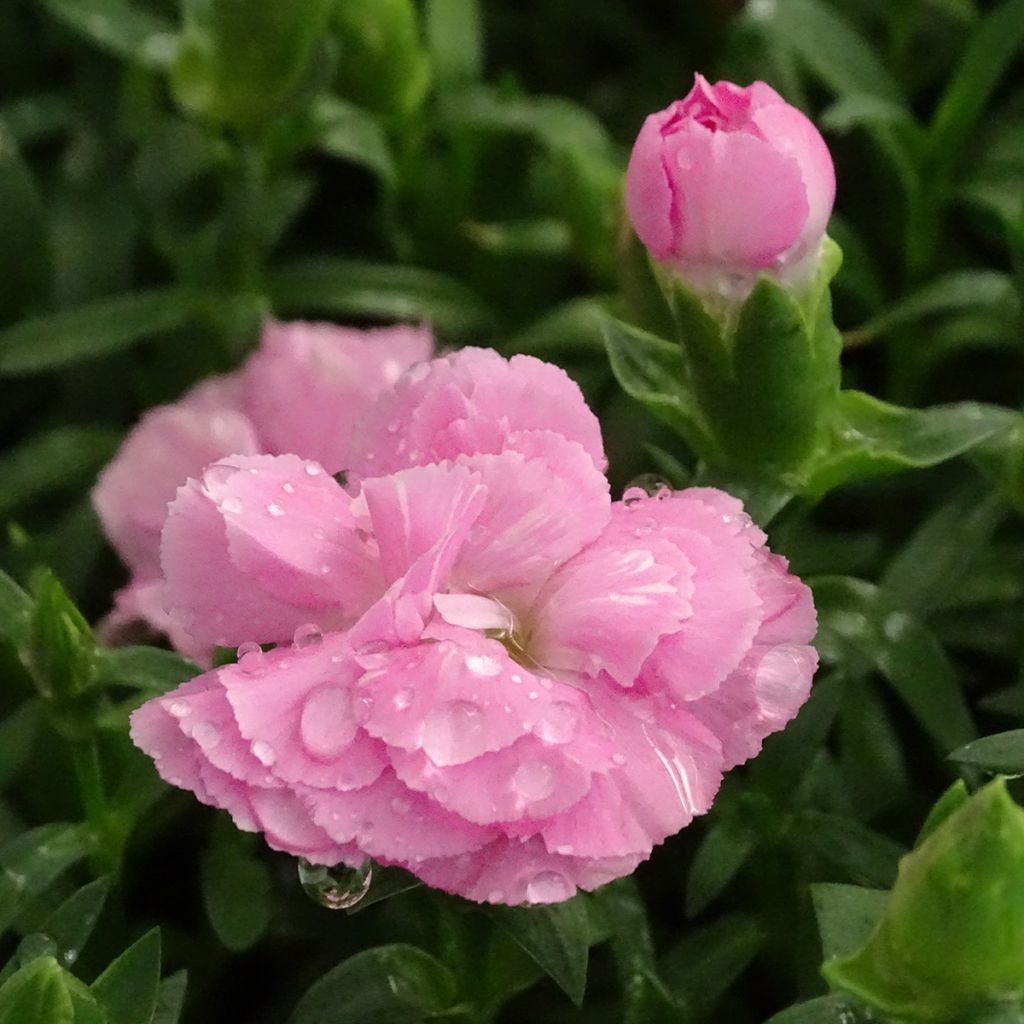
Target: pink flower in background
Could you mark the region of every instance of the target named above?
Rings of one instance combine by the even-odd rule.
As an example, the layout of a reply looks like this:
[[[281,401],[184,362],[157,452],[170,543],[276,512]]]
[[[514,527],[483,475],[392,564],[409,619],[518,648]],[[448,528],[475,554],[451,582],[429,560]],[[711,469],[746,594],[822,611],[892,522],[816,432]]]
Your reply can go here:
[[[201,383],[177,402],[150,410],[128,436],[114,460],[105,469],[93,491],[92,500],[108,538],[132,573],[132,581],[115,596],[115,609],[104,626],[114,637],[141,621],[168,635],[177,650],[204,658],[210,646],[200,644],[174,624],[163,609],[159,546],[168,505],[180,485],[211,463],[227,455],[294,452],[319,461],[331,474],[346,468],[353,430],[375,401],[410,365],[430,358],[434,347],[430,330],[404,326],[361,330],[326,324],[268,322],[259,348],[237,372]]]
[[[725,770],[755,754],[766,736],[784,726],[807,697],[817,658],[810,645],[816,620],[808,589],[765,546],[765,537],[730,496],[709,488],[609,499],[598,425],[569,377],[534,358],[468,350],[411,369],[357,433],[348,488],[340,487],[319,463],[294,456],[239,455],[216,462],[177,491],[162,537],[167,606],[174,622],[200,645],[240,644],[240,662],[204,674],[134,713],[131,734],[166,780],[231,813],[239,828],[262,831],[271,846],[319,863],[402,865],[432,885],[474,900],[508,904],[556,902],[630,872],[662,841],[709,808]],[[280,645],[265,654],[256,643]]]
[[[654,258],[689,275],[719,272],[747,276],[764,271],[797,267],[817,258],[835,197],[835,175],[828,148],[812,122],[762,81],[745,88],[726,82],[711,84],[698,74],[689,95],[647,118],[634,145],[626,177],[626,206],[635,230]]]

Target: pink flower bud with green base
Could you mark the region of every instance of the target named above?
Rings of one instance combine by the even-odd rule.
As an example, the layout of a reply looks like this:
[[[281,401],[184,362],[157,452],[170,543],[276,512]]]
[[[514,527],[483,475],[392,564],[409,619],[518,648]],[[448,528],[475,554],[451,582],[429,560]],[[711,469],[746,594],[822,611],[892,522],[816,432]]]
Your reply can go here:
[[[762,81],[743,88],[728,82],[709,83],[699,74],[689,95],[647,118],[635,143],[626,176],[626,208],[636,232],[654,259],[687,280],[698,291],[743,299],[759,275],[769,274],[787,286],[800,287],[815,275],[835,194],[835,174],[827,146],[812,122]]]

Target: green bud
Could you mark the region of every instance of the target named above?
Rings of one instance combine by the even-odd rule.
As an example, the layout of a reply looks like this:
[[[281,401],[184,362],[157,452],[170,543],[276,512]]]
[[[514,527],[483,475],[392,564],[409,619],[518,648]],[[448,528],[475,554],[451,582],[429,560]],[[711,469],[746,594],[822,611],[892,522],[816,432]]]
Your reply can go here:
[[[426,97],[430,76],[429,60],[422,39],[418,16],[412,0],[338,0],[334,8],[333,23],[341,49],[338,76],[339,91],[355,103],[385,115],[407,118],[416,113]]]
[[[171,89],[180,105],[198,117],[239,128],[252,127],[274,112],[298,86],[325,28],[333,0],[292,0],[276,3],[247,0],[189,0],[178,52],[171,68]]]
[[[672,308],[691,369],[691,386],[728,467],[745,477],[786,478],[799,490],[802,472],[823,444],[839,390],[841,338],[832,321],[829,283],[842,261],[839,248],[827,238],[816,278],[797,293],[767,275],[759,279],[750,292],[735,298],[694,291],[685,281],[655,264],[655,272]]]
[[[923,1024],[945,1024],[953,1020],[973,1021],[975,1013],[1005,1014],[1024,993],[1024,811],[1010,798],[1003,779],[994,780],[951,814],[901,861],[898,877],[880,923],[865,945],[851,956],[827,962],[822,970],[829,982],[898,1019]],[[987,1000],[1005,1000],[1005,1004],[978,1010]]]

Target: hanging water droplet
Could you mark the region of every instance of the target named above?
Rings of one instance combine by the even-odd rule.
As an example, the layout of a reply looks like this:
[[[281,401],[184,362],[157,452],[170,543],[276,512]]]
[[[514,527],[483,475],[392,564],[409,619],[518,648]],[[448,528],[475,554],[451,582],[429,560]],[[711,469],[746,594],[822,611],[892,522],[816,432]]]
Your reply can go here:
[[[343,864],[332,867],[312,864],[302,857],[298,861],[298,876],[303,889],[317,903],[330,910],[348,909],[356,905],[364,898],[370,887],[373,873],[373,861],[368,858],[356,869]]]
[[[323,633],[319,626],[313,623],[306,623],[298,626],[293,635],[293,645],[298,648],[306,648],[318,645],[323,640]]]
[[[261,666],[263,658],[263,652],[261,646],[253,640],[242,644],[237,648],[236,655],[239,667],[243,673],[252,674],[258,671]]]
[[[570,898],[574,892],[574,886],[565,876],[553,871],[544,871],[535,876],[527,886],[526,892],[527,902],[534,904],[546,904],[560,902]]]

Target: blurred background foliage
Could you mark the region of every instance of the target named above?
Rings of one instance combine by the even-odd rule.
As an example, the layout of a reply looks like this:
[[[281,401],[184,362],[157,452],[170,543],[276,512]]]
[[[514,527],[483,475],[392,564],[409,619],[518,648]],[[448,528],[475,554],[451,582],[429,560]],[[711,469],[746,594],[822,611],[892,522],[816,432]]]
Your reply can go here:
[[[601,416],[616,488],[644,471],[684,476],[692,457],[613,382],[595,316],[604,309],[656,330],[650,280],[621,215],[622,170],[642,117],[688,91],[693,71],[744,83],[763,78],[817,119],[834,153],[840,190],[831,230],[846,256],[833,288],[848,385],[908,406],[977,399],[1019,409],[1024,399],[1024,76],[1024,1],[752,0],[744,2],[365,0],[8,0],[0,6],[0,377],[2,567],[31,591],[0,585],[0,866],[0,952],[31,999],[44,992],[54,1021],[244,1023],[457,1020],[761,1022],[798,1000],[821,1000],[777,1019],[788,1024],[863,1019],[821,980],[822,953],[837,950],[831,901],[849,885],[885,889],[935,800],[958,775],[947,755],[979,736],[1024,725],[1024,467],[985,452],[935,468],[842,488],[818,504],[792,503],[772,526],[772,545],[816,585],[823,664],[811,702],[752,766],[733,773],[711,814],[669,842],[630,880],[556,910],[492,914],[417,888],[348,915],[327,913],[303,895],[293,864],[162,785],[126,739],[127,710],[192,671],[171,654],[150,649],[95,650],[87,623],[104,614],[123,575],[87,503],[93,479],[141,411],[242,360],[267,315],[366,323],[429,320],[444,346],[474,343],[533,353],[566,365]],[[1019,751],[959,761],[970,782],[988,767],[1024,770]],[[9,991],[0,1021],[29,1021]],[[104,783],[116,814],[89,806]]]

